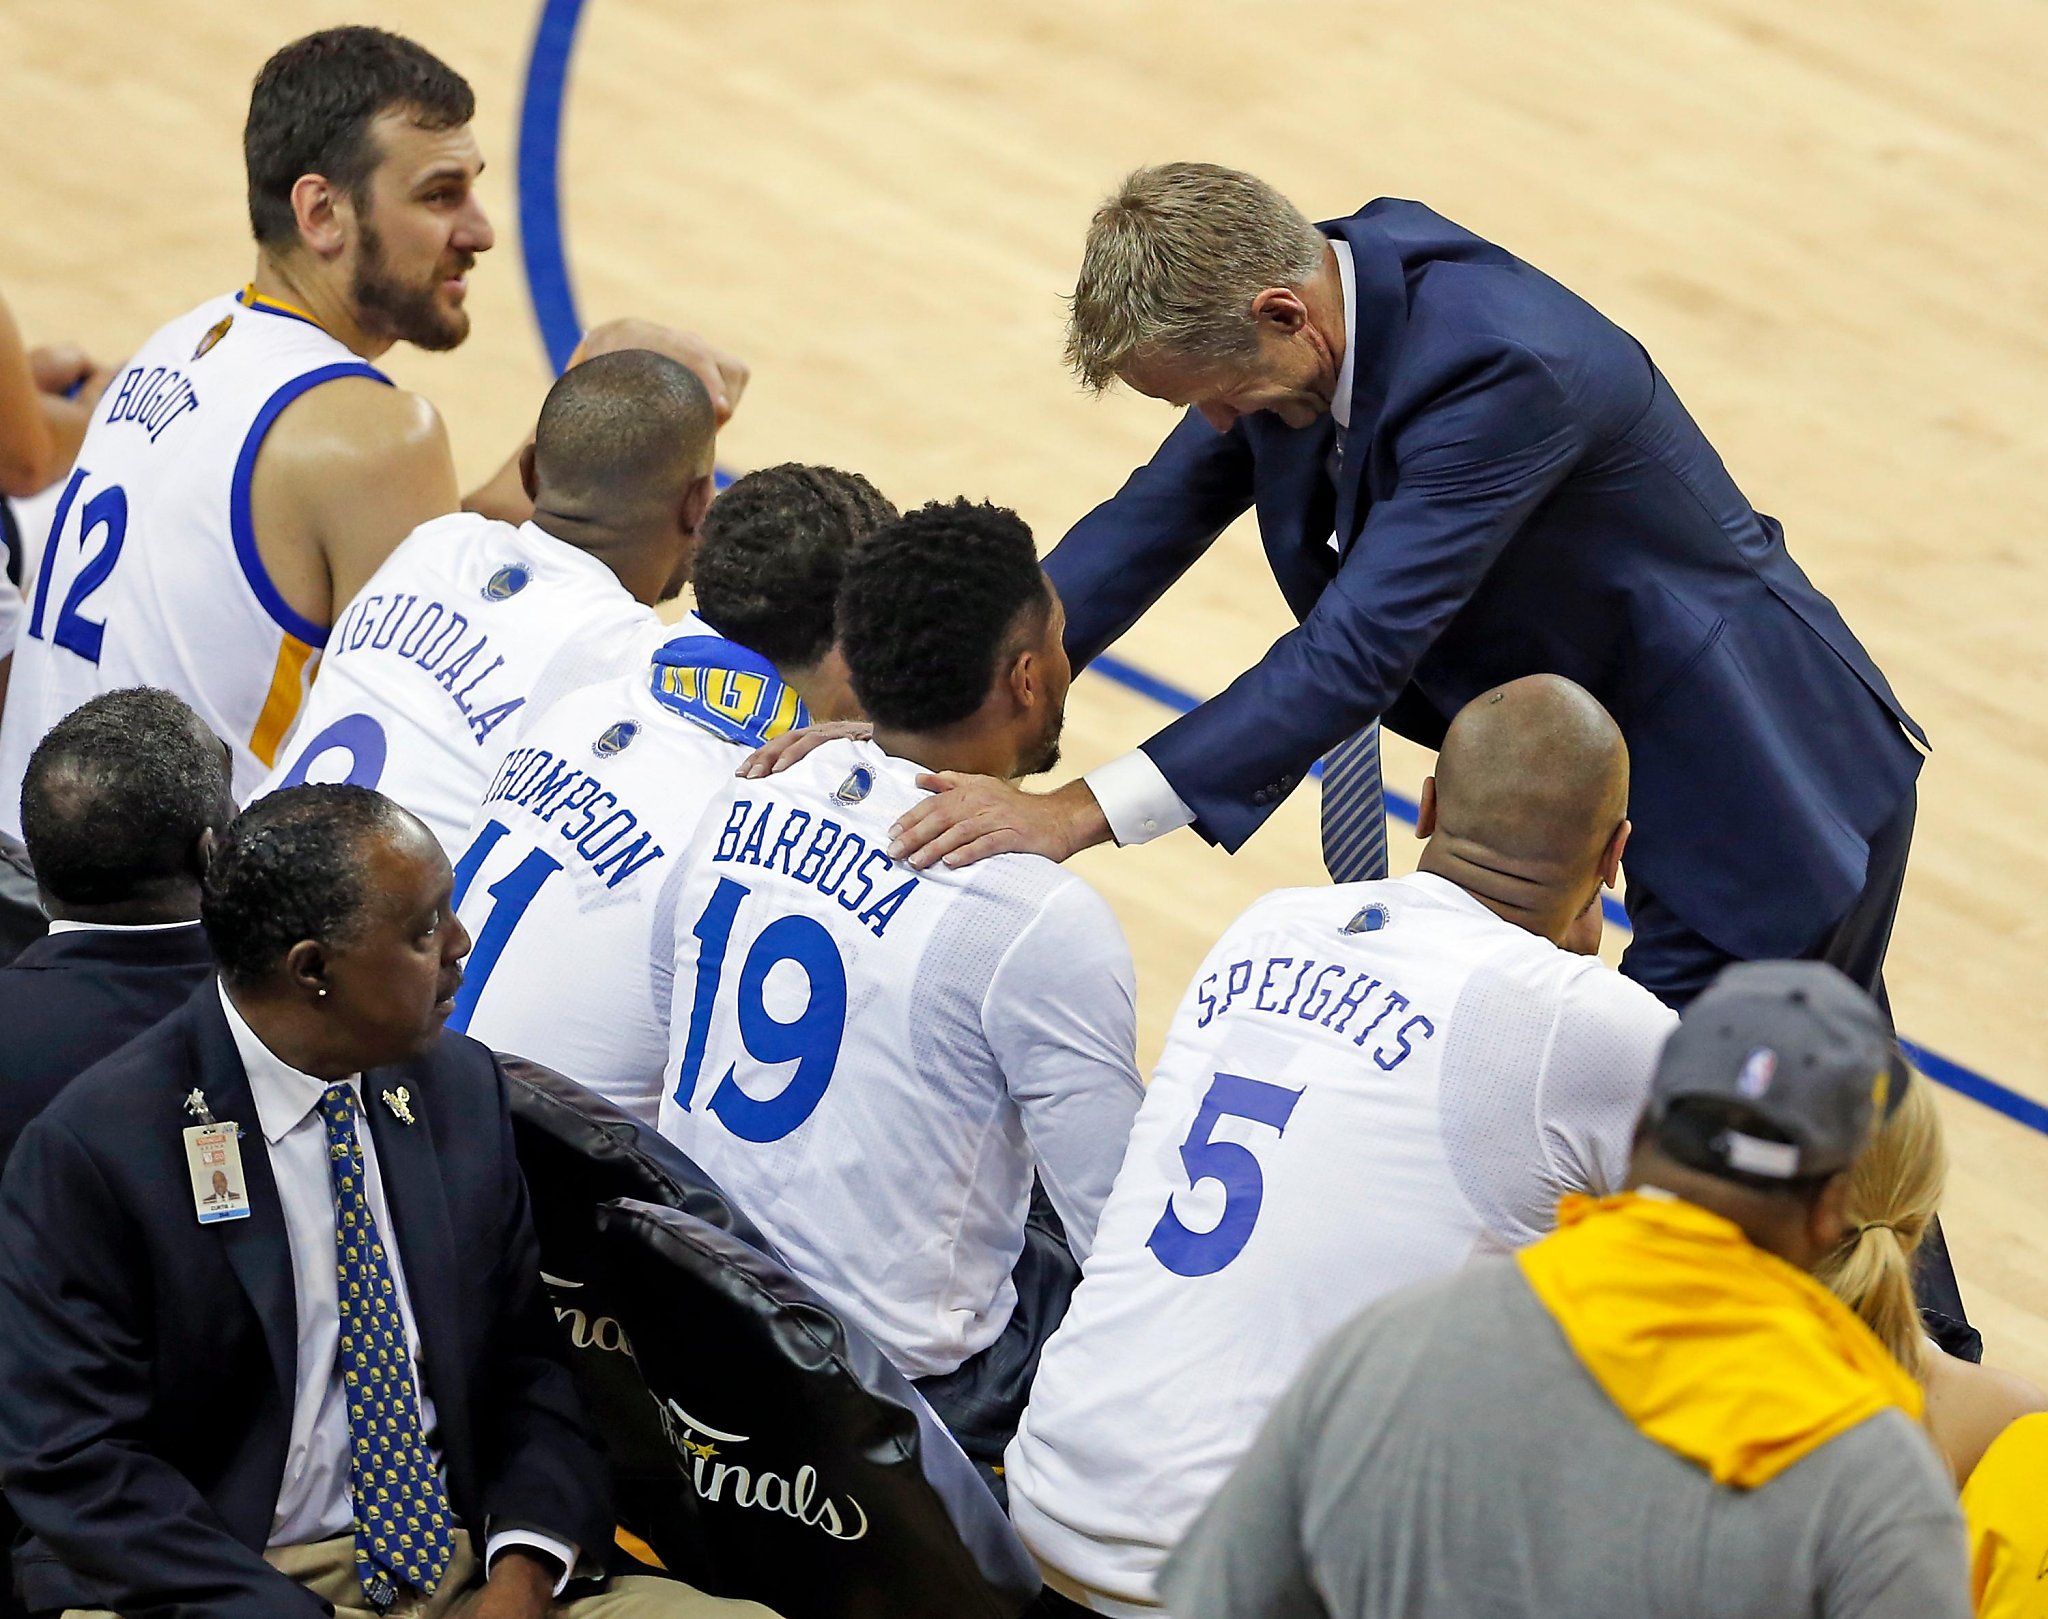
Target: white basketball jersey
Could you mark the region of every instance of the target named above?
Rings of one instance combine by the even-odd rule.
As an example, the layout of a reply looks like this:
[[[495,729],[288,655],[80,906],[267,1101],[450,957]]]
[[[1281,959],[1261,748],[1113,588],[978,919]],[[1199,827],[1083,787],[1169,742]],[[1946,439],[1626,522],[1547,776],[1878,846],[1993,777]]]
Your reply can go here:
[[[1378,1296],[1462,1265],[1477,1249],[1518,1246],[1548,1230],[1560,1194],[1619,1187],[1656,1056],[1676,1018],[1640,986],[1500,919],[1455,885],[1421,872],[1397,880],[1283,891],[1253,904],[1208,956],[1177,1013],[1067,1317],[1047,1345],[1022,1424],[1005,1457],[1013,1520],[1056,1588],[1109,1614],[1154,1612],[1153,1580],[1159,1565],[1253,1439],[1275,1400],[1322,1338]]]
[[[551,1067],[654,1126],[668,1049],[676,902],[687,846],[709,801],[730,784],[753,744],[733,741],[656,699],[662,667],[643,665],[640,671],[572,693],[530,723],[486,789],[458,869],[460,915],[475,941],[450,1024],[499,1051],[524,1056]],[[716,636],[703,622],[690,617],[670,630],[671,638]]]
[[[528,523],[518,527],[463,511],[424,523],[400,544],[338,618],[296,734],[253,797],[307,781],[345,781],[378,789],[425,821],[455,862],[466,848],[475,807],[529,718],[575,689],[644,667],[667,632],[653,609],[634,599],[605,563]]]
[[[1086,1254],[1141,1093],[1135,1072],[1133,964],[1110,908],[1082,880],[1036,855],[1004,855],[958,870],[914,871],[887,856],[890,824],[927,795],[914,784],[920,768],[869,743],[837,740],[766,780],[730,782],[711,803],[691,847],[676,916],[675,998],[660,1130],[693,1157],[762,1228],[798,1273],[914,1378],[952,1371],[1001,1333],[1016,1302],[1010,1274],[1019,1255],[1035,1166],[1079,1256]]]
[[[295,612],[275,588],[258,553],[251,515],[251,488],[258,450],[278,415],[307,390],[338,377],[386,378],[305,317],[245,294],[220,296],[167,324],[145,342],[102,397],[57,506],[27,597],[28,617],[16,648],[0,740],[0,826],[18,835],[19,787],[29,753],[55,723],[95,694],[140,684],[165,688],[185,699],[233,750],[237,799],[251,793],[291,730],[326,629]]]

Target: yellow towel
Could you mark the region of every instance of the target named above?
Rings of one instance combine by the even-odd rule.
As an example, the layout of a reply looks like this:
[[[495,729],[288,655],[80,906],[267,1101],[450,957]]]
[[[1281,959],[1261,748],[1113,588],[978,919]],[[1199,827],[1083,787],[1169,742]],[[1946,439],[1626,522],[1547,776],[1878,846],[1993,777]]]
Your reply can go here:
[[[1971,1545],[1972,1591],[1977,1619],[2048,1619],[2048,1413],[2038,1413],[2015,1420],[1993,1442],[1967,1480],[1961,1497]]]
[[[1628,1193],[1597,1200],[1573,1194],[1560,1202],[1558,1230],[1519,1255],[1524,1274],[1591,1375],[1642,1433],[1704,1468],[1718,1484],[1758,1487],[1832,1438],[1889,1406],[1919,1418],[1922,1392],[1861,1321],[1811,1277],[1751,1244],[1736,1224],[1681,1200]]]

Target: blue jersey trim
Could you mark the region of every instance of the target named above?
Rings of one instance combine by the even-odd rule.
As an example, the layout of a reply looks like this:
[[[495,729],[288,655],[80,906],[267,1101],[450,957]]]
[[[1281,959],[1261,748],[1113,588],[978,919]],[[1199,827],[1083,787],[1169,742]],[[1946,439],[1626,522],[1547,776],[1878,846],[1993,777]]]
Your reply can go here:
[[[300,615],[286,602],[269,577],[257,547],[251,508],[253,474],[260,447],[279,414],[300,396],[320,384],[343,377],[363,377],[391,386],[390,380],[372,366],[358,361],[327,365],[295,377],[273,393],[258,412],[238,456],[231,483],[230,518],[234,550],[249,587],[268,614],[287,633],[315,648],[324,648],[330,631]]]

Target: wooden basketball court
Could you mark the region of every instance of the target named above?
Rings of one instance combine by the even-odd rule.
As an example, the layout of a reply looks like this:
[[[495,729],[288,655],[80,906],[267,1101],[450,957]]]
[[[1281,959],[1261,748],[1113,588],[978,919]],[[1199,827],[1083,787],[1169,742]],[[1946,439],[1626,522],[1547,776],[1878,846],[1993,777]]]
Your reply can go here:
[[[1935,741],[1889,976],[1903,1033],[2034,1100],[2048,1102],[2048,846],[2031,832],[2048,797],[2048,558],[2040,541],[2048,463],[2048,224],[2037,181],[2048,168],[2048,18],[2028,0],[1837,0],[1793,9],[1754,0],[1299,6],[1266,12],[1204,0],[957,6],[934,0],[590,0],[552,4],[558,42],[576,27],[566,78],[561,228],[583,315],[643,314],[697,327],[748,357],[755,382],[722,447],[729,467],[812,459],[864,471],[901,505],[964,492],[1016,505],[1047,544],[1149,452],[1172,416],[1144,399],[1082,397],[1058,365],[1063,302],[1092,205],[1127,167],[1178,156],[1252,168],[1323,218],[1382,194],[1417,197],[1560,277],[1645,341],[1758,505],[1783,519],[1795,555],[1838,604]],[[75,338],[108,357],[249,271],[239,138],[249,79],[277,43],[338,19],[332,5],[25,4],[0,10],[0,286],[32,340]],[[411,32],[472,78],[498,246],[473,277],[471,342],[452,356],[392,355],[391,371],[441,404],[466,477],[483,477],[527,429],[549,376],[521,263],[513,173],[524,78],[542,1],[365,3],[350,16]],[[2048,1383],[2048,1138],[1978,1102],[1943,1094],[1955,1163],[1945,1221],[1967,1298],[1998,1362]],[[1117,906],[1139,962],[1148,1061],[1194,964],[1237,909],[1268,888],[1321,881],[1311,790],[1233,859],[1184,834],[1080,863]],[[1236,531],[1116,650],[1140,670],[1200,695],[1227,683],[1289,622],[1251,532]],[[1144,739],[1168,711],[1120,683],[1089,676],[1074,688],[1067,763],[1082,770]],[[1428,759],[1402,744],[1389,754],[1389,784],[1413,795]]]

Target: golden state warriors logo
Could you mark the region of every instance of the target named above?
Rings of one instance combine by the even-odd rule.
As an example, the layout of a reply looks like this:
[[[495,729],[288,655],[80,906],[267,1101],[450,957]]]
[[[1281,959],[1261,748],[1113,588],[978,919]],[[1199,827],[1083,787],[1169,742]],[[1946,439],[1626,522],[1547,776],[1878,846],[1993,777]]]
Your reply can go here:
[[[1366,906],[1353,915],[1341,930],[1346,934],[1353,935],[1364,932],[1376,932],[1387,926],[1391,919],[1390,913],[1384,905],[1374,903]]]
[[[502,602],[517,594],[527,586],[531,578],[530,570],[521,564],[509,564],[498,569],[483,586],[481,594],[487,601]]]
[[[230,314],[225,316],[206,332],[194,350],[191,359],[195,362],[210,352],[228,333],[234,323],[234,316]]]
[[[865,766],[856,766],[834,791],[836,801],[846,805],[854,805],[864,800],[872,791],[875,779],[872,770]]]
[[[620,721],[608,727],[592,745],[592,753],[599,758],[611,758],[624,751],[636,739],[640,726],[634,721]]]

